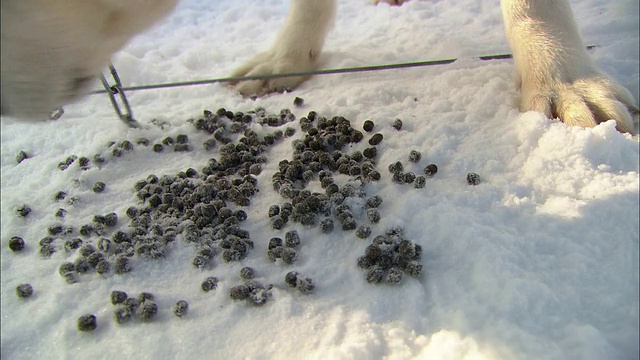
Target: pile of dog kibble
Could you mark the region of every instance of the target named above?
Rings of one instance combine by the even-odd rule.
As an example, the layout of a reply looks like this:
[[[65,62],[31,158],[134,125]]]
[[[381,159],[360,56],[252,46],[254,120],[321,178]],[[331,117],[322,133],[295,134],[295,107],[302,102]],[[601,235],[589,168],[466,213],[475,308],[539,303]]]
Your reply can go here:
[[[324,233],[342,230],[345,237],[370,238],[372,233],[371,225],[379,222],[382,199],[379,195],[367,195],[367,183],[383,179],[377,168],[378,146],[384,139],[381,133],[370,134],[376,126],[370,119],[364,122],[363,131],[357,129],[344,117],[323,117],[313,111],[297,120],[290,110],[284,109],[278,114],[269,114],[263,109],[242,113],[220,109],[216,113],[205,110],[202,117],[190,120],[194,127],[211,135],[202,146],[214,155],[202,169],[189,168],[174,175],[150,175],[131,184],[135,198],[124,214],[128,223],[126,230],[110,230],[125,219],[116,213],[96,214],[92,222],[76,228],[60,225],[50,226],[38,244],[40,256],[46,258],[63,249],[68,260],[59,265],[58,272],[70,284],[93,272],[103,275],[111,273],[121,277],[134,270],[132,259],[161,261],[173,247],[187,244],[195,250],[191,266],[200,269],[212,268],[215,257],[225,263],[241,261],[249,256],[266,256],[270,261],[294,265],[298,258],[298,246],[302,240],[296,229],[286,231],[284,237],[269,238],[266,254],[251,254],[254,244],[248,230],[242,228],[253,195],[259,190],[257,178],[267,161],[266,150],[286,137],[293,137],[293,158],[280,160],[270,187],[282,197],[282,203],[270,205],[267,212],[272,228],[280,231],[293,222],[305,227],[317,227]],[[424,268],[420,262],[422,248],[405,237],[402,228],[393,228],[376,236],[354,266],[364,269],[364,279],[370,283],[399,284],[405,274],[418,278]],[[174,138],[169,136],[155,144],[142,137],[134,144],[128,140],[110,143],[104,153],[90,157],[72,155],[58,164],[62,172],[75,164],[83,171],[126,155],[138,146],[150,147],[154,152],[173,151],[179,152],[192,151],[188,135],[180,134]],[[113,290],[110,301],[115,307],[113,318],[119,325],[134,319],[149,321],[159,312],[152,293],[145,292],[131,298],[124,291]],[[245,267],[239,272],[243,283],[230,288],[229,298],[259,306],[271,299],[271,284],[265,285],[255,280],[256,269]],[[426,165],[423,176],[405,171],[401,160],[387,166],[393,182],[420,188],[439,170],[435,164]],[[282,281],[306,295],[314,291],[314,280],[291,270]],[[97,316],[89,314],[78,318],[78,330],[91,331],[97,327]],[[31,242],[14,235],[7,244],[12,251],[19,252]],[[52,196],[58,204],[73,206],[78,200],[61,191]],[[208,292],[217,289],[219,279],[210,275],[201,284],[201,291]],[[180,300],[172,308],[177,317],[187,316],[189,305],[186,300]],[[16,287],[18,297],[27,298],[35,291],[29,283]],[[369,145],[364,151],[345,151],[348,145],[362,142],[365,138]],[[410,150],[408,161],[417,164],[421,159],[420,151]],[[97,193],[103,192],[109,184],[97,181],[91,189]],[[318,180],[323,192],[310,192],[307,184]],[[26,204],[17,211],[18,216],[28,217],[32,209]],[[481,178],[471,172],[467,177],[468,184],[477,185]],[[346,175],[349,180],[340,185],[333,179],[336,174]],[[260,137],[250,124],[258,124],[267,130]],[[59,219],[67,216],[67,211],[62,206],[54,212]],[[18,163],[27,160],[29,155],[22,151],[17,156]],[[402,120],[396,119],[392,126],[399,132],[402,128]],[[302,106],[303,100],[296,97],[295,106]],[[361,209],[352,209],[353,204],[363,204]],[[353,214],[367,214],[362,219]],[[359,201],[344,201],[351,197]]]

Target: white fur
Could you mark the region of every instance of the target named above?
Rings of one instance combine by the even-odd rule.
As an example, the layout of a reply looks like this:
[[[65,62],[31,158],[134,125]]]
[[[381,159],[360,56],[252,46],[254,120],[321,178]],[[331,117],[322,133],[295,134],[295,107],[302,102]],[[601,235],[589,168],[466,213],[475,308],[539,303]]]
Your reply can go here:
[[[107,63],[111,54],[119,49],[133,36],[160,19],[175,6],[176,0],[1,0],[1,55],[2,102],[3,110],[25,118],[44,118],[44,114],[82,94],[86,80],[100,73]],[[601,73],[591,62],[577,28],[568,0],[501,0],[505,27],[516,65],[516,79],[521,91],[521,111],[534,110],[543,112],[550,117],[560,117],[566,124],[590,127],[612,118],[617,120],[619,131],[634,132],[633,115],[638,109],[628,91]],[[271,49],[255,56],[231,75],[236,76],[297,72],[315,69],[327,35],[332,25],[336,7],[336,0],[291,0],[290,10],[284,26]],[[272,80],[247,81],[236,84],[238,91],[245,95],[259,95],[296,88],[306,77],[292,77]],[[398,5],[407,0],[371,0]]]
[[[633,132],[634,128],[631,112],[639,112],[631,94],[625,89],[601,73],[592,62],[587,53],[568,1],[552,0],[502,0],[501,4],[507,37],[513,53],[517,72],[516,81],[521,90],[521,111],[533,110],[542,112],[549,117],[558,117],[568,124],[592,127],[601,122],[616,118],[618,131]]]
[[[257,55],[251,60],[232,74],[233,77],[251,75],[309,71],[316,69],[319,56],[321,52],[327,35],[332,26],[336,8],[336,0],[291,0],[288,16],[284,26],[271,49],[266,52]],[[271,80],[247,81],[237,85],[238,91],[245,95],[262,95],[272,92],[280,92],[294,88],[304,81],[307,77],[291,77]]]
[[[159,20],[174,8],[177,0],[1,0],[0,5],[1,48],[0,52],[2,111],[29,120],[45,120],[49,112],[87,92],[87,86],[107,65],[112,54],[122,48],[130,38]]]

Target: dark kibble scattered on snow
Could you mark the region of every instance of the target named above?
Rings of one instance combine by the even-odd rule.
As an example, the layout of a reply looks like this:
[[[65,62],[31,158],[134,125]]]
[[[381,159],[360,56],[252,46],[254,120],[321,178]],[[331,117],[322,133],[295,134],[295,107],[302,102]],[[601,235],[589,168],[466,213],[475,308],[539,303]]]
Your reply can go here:
[[[217,278],[212,276],[213,277],[208,277],[203,281],[201,285],[201,289],[205,292],[208,292],[216,289],[218,284],[218,280]]]
[[[297,284],[297,280],[298,272],[294,271],[290,271],[292,272],[288,272],[285,276],[285,283],[287,283],[290,287],[294,287],[295,288]]]
[[[101,193],[106,189],[106,185],[104,182],[100,182],[100,181],[95,183],[92,189],[94,193]]]
[[[254,246],[248,232],[239,226],[254,209],[241,210],[237,207],[250,205],[252,196],[259,191],[257,178],[267,171],[267,148],[282,139],[296,135],[295,126],[280,127],[297,119],[287,108],[276,115],[267,113],[262,109],[235,113],[222,108],[215,112],[205,110],[199,119],[189,120],[198,130],[207,132],[210,139],[203,143],[207,151],[217,150],[214,156],[200,169],[189,168],[172,175],[152,175],[134,184],[136,204],[126,209],[128,226],[119,226],[117,213],[97,215],[92,223],[81,227],[79,231],[85,240],[76,245],[65,239],[65,251],[78,251],[75,261],[61,264],[59,272],[69,283],[78,282],[81,274],[90,272],[123,274],[129,272],[134,258],[161,259],[171,247],[184,242],[194,246],[195,266],[212,264],[218,256],[226,262],[243,260]],[[298,231],[286,228],[295,223],[307,227],[319,226],[323,233],[331,232],[338,220],[338,228],[345,231],[354,230],[357,237],[368,238],[372,227],[360,224],[364,219],[376,224],[380,219],[378,207],[383,200],[378,196],[366,197],[365,185],[382,177],[376,168],[379,149],[375,147],[384,139],[381,133],[373,134],[369,140],[370,147],[355,148],[355,144],[363,140],[365,133],[351,126],[351,121],[341,116],[326,118],[312,111],[299,118],[300,138],[289,140],[293,147],[293,157],[280,162],[272,178],[273,189],[283,196],[284,202],[270,207],[267,212],[273,228],[285,234],[269,240],[267,256],[274,262],[278,259],[285,264],[295,264],[299,255],[305,255]],[[376,258],[364,256],[358,259],[358,265],[366,270],[376,266],[372,280],[376,282],[399,283],[403,273],[418,277],[422,268],[406,245],[401,245],[400,234],[388,234],[389,244],[374,243],[380,253]],[[112,298],[117,323],[123,323],[135,316],[144,321],[156,315],[158,308],[151,297],[128,298],[125,292],[113,291]],[[243,266],[240,276],[244,284],[230,288],[230,298],[261,306],[269,299],[271,286],[265,286],[254,280],[255,269]],[[173,138],[169,136],[152,146],[155,152],[161,152],[167,145],[175,151],[189,151],[189,138],[185,133]],[[311,279],[291,271],[284,281],[304,294],[312,292],[315,287]],[[115,158],[133,149],[133,144],[126,140],[118,145],[114,141],[109,150]],[[81,167],[89,164],[88,158],[77,158],[74,154],[59,165],[64,170],[77,160]],[[207,293],[217,288],[218,278],[211,276],[201,283],[201,289]],[[185,316],[188,308],[187,302],[181,299],[172,309],[177,317]],[[57,249],[52,241],[41,244],[41,253],[49,257]],[[376,125],[368,119],[361,128],[366,132],[372,132]],[[92,190],[99,192],[105,189],[104,183],[96,183]],[[53,230],[62,237],[68,229],[62,226]],[[313,192],[308,184],[319,181],[318,192]],[[405,182],[407,174],[401,169],[397,173]],[[293,105],[303,106],[303,99],[296,98]],[[55,200],[62,200],[67,195],[60,191]],[[400,130],[402,121],[396,120],[393,126]],[[413,151],[409,161],[420,161]],[[259,132],[255,124],[262,125],[264,130]],[[149,145],[147,139],[137,144]],[[344,185],[343,175],[350,178]],[[117,226],[117,231],[107,228]]]
[[[309,278],[303,277],[299,275],[296,280],[296,286],[299,291],[304,294],[308,294],[314,291],[315,287],[315,285],[311,279]]]
[[[245,280],[250,280],[254,278],[255,276],[255,271],[253,268],[249,267],[243,267],[240,272],[240,277]]]
[[[55,239],[55,238],[48,236],[41,238],[38,244],[42,246],[52,244]]]
[[[25,242],[22,237],[14,236],[9,240],[8,247],[14,252],[18,252],[23,250],[25,246]]]
[[[479,184],[481,180],[479,175],[475,173],[468,173],[467,176],[467,183],[470,185],[477,185]]]
[[[50,244],[46,244],[41,246],[40,251],[41,256],[45,258],[50,258],[56,251],[55,247]]]
[[[16,157],[17,164],[18,163],[20,163],[26,159],[30,158],[29,157],[26,152],[22,151],[20,151]]]
[[[156,315],[158,311],[158,307],[155,302],[148,300],[144,300],[146,301],[141,302],[137,309],[136,313],[139,319],[143,321],[148,321],[152,319]]]
[[[187,135],[185,134],[180,134],[176,136],[176,143],[179,144],[187,144],[189,141],[189,139]]]
[[[404,182],[408,184],[410,184],[414,182],[416,178],[416,176],[415,174],[411,172],[408,172],[404,174]]]
[[[398,131],[402,129],[403,123],[401,119],[395,119],[392,125]]]
[[[304,103],[304,99],[303,99],[299,97],[295,97],[294,101],[293,102],[294,105],[298,107],[301,107]]]
[[[237,285],[239,286],[232,287],[230,290],[230,297],[234,300],[243,300],[248,298],[251,292],[249,288],[245,285]]]
[[[123,324],[131,320],[133,311],[129,307],[123,306],[119,306],[114,312],[114,316],[117,323],[119,324]]]
[[[370,120],[366,120],[363,125],[363,129],[367,132],[371,132],[373,129],[375,125],[373,121]]]
[[[106,215],[105,214],[103,225],[110,227],[112,227],[116,225],[118,221],[118,217],[116,213],[110,213]]]
[[[52,225],[54,226],[50,226],[47,230],[48,234],[54,236],[61,234],[64,230],[65,228],[61,225]]]
[[[363,239],[368,237],[371,233],[371,228],[367,226],[363,225],[362,225],[358,227],[356,231],[356,236],[359,238]]]
[[[91,166],[89,158],[83,156],[78,159],[78,164],[81,170],[88,170],[90,167]]]
[[[128,258],[124,256],[117,256],[115,259],[113,266],[114,268],[114,272],[117,274],[122,274],[130,272],[132,269],[130,262]]]
[[[70,155],[65,161],[61,162],[58,164],[58,168],[63,171],[67,169],[71,164],[77,160],[77,156],[75,155]]]
[[[430,177],[436,174],[438,170],[438,169],[437,165],[433,164],[429,164],[424,168],[423,173],[428,177]]]
[[[357,262],[358,266],[366,270],[366,280],[370,283],[380,283],[384,281],[389,284],[397,284],[401,282],[405,272],[414,277],[419,277],[422,271],[422,265],[417,261],[421,259],[422,247],[408,240],[404,237],[403,230],[399,228],[392,228],[385,233],[377,236],[373,239],[372,244],[366,248],[364,256],[360,257]]]
[[[163,144],[167,146],[173,145],[175,142],[175,141],[172,137],[168,136],[162,140],[162,144]]]
[[[373,147],[372,147],[365,149],[363,152],[364,157],[368,158],[369,159],[374,159],[377,155],[377,148]]]
[[[77,322],[78,328],[78,330],[83,331],[91,331],[96,329],[97,327],[97,319],[95,315],[90,314],[88,315],[84,315],[79,318]]]
[[[422,156],[420,152],[416,150],[411,150],[409,156],[409,161],[414,163],[418,163],[421,159]]]
[[[70,262],[65,262],[61,264],[58,269],[59,273],[61,276],[65,276],[71,273],[75,272],[75,267],[74,263]]]
[[[379,133],[375,133],[369,140],[369,144],[373,146],[378,145],[383,139],[383,135]]]
[[[188,311],[189,307],[189,305],[187,301],[183,300],[179,300],[174,306],[173,310],[174,314],[178,317],[182,317],[186,315]]]
[[[95,269],[98,274],[104,274],[109,273],[111,269],[111,265],[108,261],[103,259],[104,260],[101,260],[96,264]]]
[[[401,173],[404,169],[404,167],[400,161],[397,161],[397,162],[390,164],[388,167],[389,172],[394,174]]]
[[[289,230],[285,235],[285,246],[290,247],[295,247],[300,244],[300,238],[299,233],[295,230]]]
[[[67,196],[67,194],[66,193],[62,191],[58,191],[54,196],[54,200],[56,201],[60,201],[65,199]]]
[[[129,151],[133,150],[134,146],[133,143],[128,140],[123,140],[119,145],[119,146],[122,150]]]
[[[27,205],[23,205],[21,208],[17,209],[17,214],[23,217],[24,217],[28,216],[31,211],[32,211],[31,208]]]
[[[33,287],[29,284],[27,283],[19,285],[16,289],[16,292],[17,296],[21,298],[25,298],[30,297],[33,293]]]
[[[128,297],[125,291],[113,290],[111,293],[111,303],[114,305],[120,304],[124,302]]]

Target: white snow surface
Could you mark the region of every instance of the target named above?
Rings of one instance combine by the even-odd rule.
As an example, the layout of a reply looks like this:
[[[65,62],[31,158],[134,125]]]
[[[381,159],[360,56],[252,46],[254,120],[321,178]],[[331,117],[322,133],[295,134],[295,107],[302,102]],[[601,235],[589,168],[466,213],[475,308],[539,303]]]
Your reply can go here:
[[[335,28],[328,38],[323,67],[332,68],[459,57],[464,59],[447,66],[369,73],[316,76],[290,94],[276,94],[255,100],[244,98],[223,84],[127,93],[142,129],[131,129],[117,119],[106,95],[92,96],[66,108],[66,114],[56,122],[18,123],[4,118],[1,127],[1,359],[383,359],[632,359],[639,354],[639,138],[617,132],[613,120],[591,129],[573,128],[535,112],[521,114],[516,108],[512,60],[478,61],[474,56],[508,52],[498,2],[473,0],[413,1],[401,7],[371,6],[366,0],[340,1]],[[239,263],[224,263],[218,255],[212,268],[202,271],[191,265],[194,247],[176,240],[165,260],[147,261],[133,258],[133,272],[123,275],[81,274],[79,283],[69,285],[58,273],[58,265],[77,256],[62,249],[63,238],[51,259],[40,258],[38,242],[52,223],[77,227],[90,222],[94,215],[116,212],[120,219],[117,229],[127,229],[126,208],[139,204],[132,185],[150,174],[173,175],[190,167],[200,170],[213,155],[201,145],[209,136],[185,121],[221,107],[244,112],[263,106],[271,114],[289,107],[299,119],[313,109],[323,116],[346,116],[359,129],[370,118],[385,138],[379,146],[378,167],[383,179],[365,186],[368,195],[382,195],[381,223],[372,225],[373,235],[363,240],[338,228],[329,234],[291,222],[282,230],[272,230],[267,215],[268,206],[286,201],[271,188],[271,177],[281,159],[292,159],[291,140],[303,137],[296,121],[297,133],[267,150],[268,162],[258,177],[260,192],[252,198],[243,227],[249,231],[256,247]],[[167,20],[131,41],[113,60],[125,86],[224,77],[258,51],[268,49],[288,10],[286,0],[184,0]],[[571,2],[586,43],[599,45],[589,52],[600,66],[639,98],[638,1],[575,0]],[[356,262],[373,237],[391,227],[403,227],[407,238],[423,247],[423,274],[418,278],[407,277],[397,286],[368,284]],[[188,134],[193,151],[157,153],[140,145],[119,159],[108,156],[106,165],[81,172],[76,163],[64,172],[57,167],[68,155],[89,156],[106,152],[108,142],[145,137],[154,143],[178,134]],[[143,291],[154,293],[160,312],[151,322],[115,323],[109,292],[117,289],[135,295]],[[244,265],[256,268],[259,282],[274,285],[270,301],[260,308],[229,299],[229,289],[240,283],[239,271]],[[267,241],[294,228],[301,234],[297,264],[270,263],[266,255]],[[429,162],[440,168],[423,189],[393,183],[386,166],[399,160],[418,175]],[[293,269],[314,280],[316,291],[306,296],[284,284],[284,275]],[[82,314],[96,314],[99,328],[92,332],[78,332],[76,321]],[[180,298],[189,301],[191,311],[183,318],[174,317],[171,308]],[[36,291],[30,299],[18,299],[14,289],[21,283],[31,283]],[[209,275],[221,279],[217,290],[204,294],[199,285]],[[12,236],[23,236],[28,246],[18,254],[6,246]],[[81,200],[74,206],[54,201],[53,195],[61,190]],[[476,187],[466,184],[466,173],[477,172],[483,181]],[[407,161],[410,149],[422,151],[422,160],[416,165]],[[90,191],[95,181],[104,181],[108,187],[102,195]],[[34,210],[24,219],[15,211],[25,203]],[[390,126],[396,117],[405,121],[401,132]],[[69,212],[63,221],[53,215],[60,206]],[[15,157],[22,149],[31,157],[18,164]],[[294,96],[305,98],[304,107],[293,107]],[[164,129],[152,124],[151,119],[166,121]],[[350,150],[362,150],[368,146],[365,140]]]

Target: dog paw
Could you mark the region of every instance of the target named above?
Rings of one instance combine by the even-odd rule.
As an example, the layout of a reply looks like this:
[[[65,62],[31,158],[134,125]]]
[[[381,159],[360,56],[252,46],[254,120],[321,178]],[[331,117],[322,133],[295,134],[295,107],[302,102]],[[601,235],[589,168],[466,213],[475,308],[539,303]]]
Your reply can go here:
[[[571,82],[555,82],[550,86],[528,86],[523,83],[521,110],[526,111],[530,110],[543,112],[547,117],[558,118],[568,125],[574,126],[593,127],[600,123],[613,119],[617,121],[617,129],[622,132],[635,133],[634,117],[640,113],[631,94],[626,89],[602,74],[581,77]]]
[[[297,73],[316,70],[317,64],[313,56],[297,56],[294,54],[280,54],[276,51],[268,51],[257,55],[251,60],[233,72],[230,77],[243,77]],[[294,89],[309,78],[311,76],[288,76],[265,79],[249,80],[230,83],[235,86],[238,92],[244,96],[262,96],[271,93],[281,93],[290,91]]]

